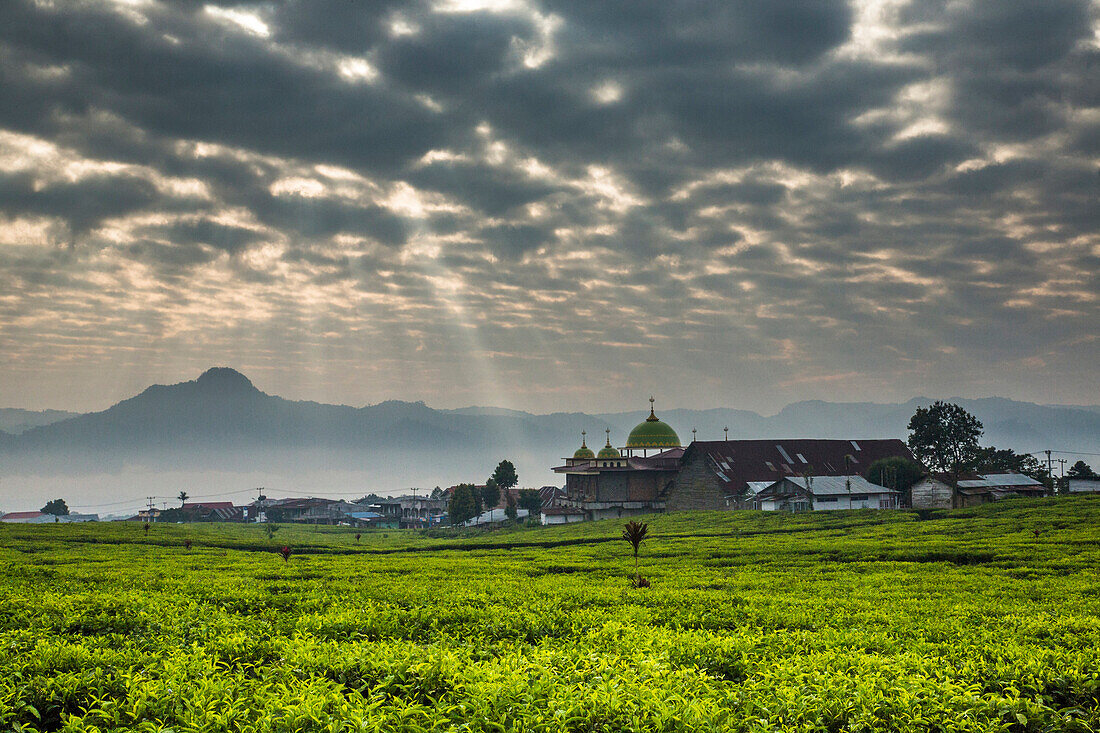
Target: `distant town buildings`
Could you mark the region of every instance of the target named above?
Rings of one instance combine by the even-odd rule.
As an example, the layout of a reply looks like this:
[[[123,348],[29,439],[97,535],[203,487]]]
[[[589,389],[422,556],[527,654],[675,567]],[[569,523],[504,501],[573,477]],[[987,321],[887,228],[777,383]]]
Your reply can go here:
[[[581,447],[553,471],[566,476],[565,496],[559,504],[562,513],[550,513],[551,517],[569,517],[552,521],[568,521],[579,514],[590,520],[645,513],[684,510],[774,509],[897,508],[899,493],[870,483],[860,476],[877,459],[913,456],[901,440],[744,440],[694,441],[684,448],[676,431],[656,416],[651,400],[651,415],[631,431],[622,449],[612,447],[609,430],[605,446],[596,454],[588,447],[583,432]],[[835,481],[835,477],[849,477],[850,481]]]
[[[91,522],[100,520],[98,514],[82,514],[72,513],[65,515],[57,515],[36,511],[25,511],[21,512],[12,512],[0,515],[0,522],[11,523],[41,524],[48,523],[72,523]]]
[[[666,511],[751,509],[797,511],[870,508],[891,509],[903,506],[903,494],[864,478],[869,467],[880,459],[894,458],[915,459],[905,443],[897,439],[817,440],[813,439],[693,441],[685,448],[675,430],[656,416],[651,400],[651,414],[630,432],[623,448],[612,447],[609,430],[605,445],[596,453],[587,444],[587,434],[582,431],[582,445],[553,471],[565,477],[565,495],[552,510],[544,510],[544,523],[562,523],[579,519],[592,520]],[[957,489],[963,506],[968,506],[1011,496],[1040,496],[1046,493],[1045,485],[1020,473],[964,476]],[[952,503],[951,480],[941,475],[929,475],[912,488],[913,508],[949,508]],[[1081,482],[1079,491],[1100,489]]]

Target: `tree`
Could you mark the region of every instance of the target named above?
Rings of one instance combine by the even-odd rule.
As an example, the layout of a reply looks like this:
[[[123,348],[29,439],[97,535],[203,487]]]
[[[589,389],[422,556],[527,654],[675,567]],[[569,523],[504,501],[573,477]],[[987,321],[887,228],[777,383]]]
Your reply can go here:
[[[908,424],[909,432],[908,445],[916,457],[931,470],[945,473],[950,475],[953,507],[958,507],[958,482],[960,474],[974,463],[978,449],[978,440],[983,432],[983,424],[959,405],[936,400],[929,408],[918,407]]]
[[[533,489],[524,489],[519,491],[519,507],[528,511],[532,517],[541,513],[542,505],[542,500],[538,491]]]
[[[490,510],[494,508],[499,504],[501,497],[500,489],[495,479],[490,477],[481,489],[481,497],[484,507]]]
[[[1082,460],[1077,460],[1066,474],[1067,478],[1099,479],[1100,478],[1089,465]]]
[[[70,512],[64,500],[59,498],[49,501],[40,511],[43,513],[58,516],[64,516],[69,515]]]
[[[452,525],[460,525],[479,514],[477,499],[480,493],[473,484],[459,484],[452,492],[448,508],[450,518]]]
[[[509,492],[506,499],[505,514],[507,518],[514,521],[518,515],[517,507],[515,499],[512,493]]]
[[[864,478],[873,483],[901,492],[905,505],[911,506],[911,487],[922,478],[925,472],[921,465],[904,457],[896,456],[880,459],[873,462],[864,474]]]
[[[518,483],[518,476],[514,465],[508,460],[502,460],[495,469],[492,477],[496,485],[502,490],[506,491],[511,488],[515,487]]]
[[[641,543],[647,538],[648,532],[648,525],[645,523],[641,523],[632,520],[625,525],[622,537],[632,545],[635,562],[635,576],[634,583],[635,587],[642,587],[640,574],[638,568],[638,556]]]
[[[181,502],[181,509],[185,505],[187,500],[189,496],[186,491],[181,491],[177,497]]]
[[[1048,477],[1046,467],[1041,464],[1035,456],[1028,454],[1017,454],[1011,449],[999,449],[991,446],[978,448],[975,454],[972,469],[979,474],[996,473],[1019,473],[1027,475],[1038,481],[1046,481]]]

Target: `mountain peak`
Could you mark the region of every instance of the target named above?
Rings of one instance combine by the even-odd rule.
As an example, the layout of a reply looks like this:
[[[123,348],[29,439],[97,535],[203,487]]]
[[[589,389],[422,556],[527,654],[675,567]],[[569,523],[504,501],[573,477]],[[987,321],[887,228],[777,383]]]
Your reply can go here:
[[[254,392],[258,391],[247,377],[234,369],[227,367],[213,367],[204,372],[196,381],[199,386],[223,392]]]

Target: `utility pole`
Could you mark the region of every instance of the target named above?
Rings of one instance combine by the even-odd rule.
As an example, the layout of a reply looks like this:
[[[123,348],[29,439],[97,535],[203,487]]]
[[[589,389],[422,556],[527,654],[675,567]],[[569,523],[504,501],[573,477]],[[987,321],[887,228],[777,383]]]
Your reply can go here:
[[[1052,452],[1049,448],[1045,452],[1047,457],[1048,469],[1048,478],[1051,482],[1053,486],[1052,464],[1051,454]]]
[[[153,514],[155,506],[155,496],[147,496],[148,508],[148,521],[151,522],[155,521],[155,518]]]

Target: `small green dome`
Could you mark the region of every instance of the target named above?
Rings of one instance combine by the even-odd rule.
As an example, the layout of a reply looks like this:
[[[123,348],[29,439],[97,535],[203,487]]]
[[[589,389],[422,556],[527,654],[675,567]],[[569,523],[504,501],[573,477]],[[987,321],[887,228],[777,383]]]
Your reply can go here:
[[[633,449],[668,448],[681,447],[681,441],[672,427],[659,420],[654,414],[652,405],[653,399],[651,397],[651,415],[631,431],[627,439],[626,448]]]
[[[599,452],[596,457],[599,459],[616,459],[621,458],[620,452],[611,445],[609,437],[610,429],[605,430],[608,435],[607,444]]]
[[[595,455],[592,450],[587,447],[585,441],[586,431],[582,431],[582,446],[576,450],[573,456],[574,459],[594,459]]]

